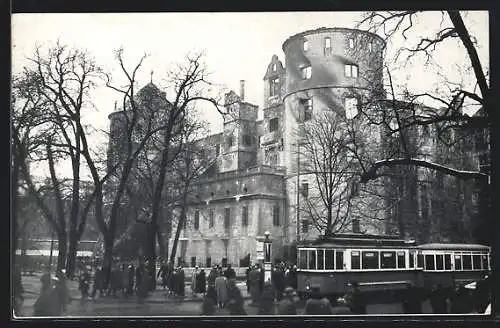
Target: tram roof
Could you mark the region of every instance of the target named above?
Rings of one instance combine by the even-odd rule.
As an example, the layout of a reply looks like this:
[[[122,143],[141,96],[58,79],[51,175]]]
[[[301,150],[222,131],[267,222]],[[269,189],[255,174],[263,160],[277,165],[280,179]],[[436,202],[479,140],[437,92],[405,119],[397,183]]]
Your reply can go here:
[[[489,250],[490,248],[489,246],[478,244],[469,244],[447,243],[429,243],[427,244],[423,244],[418,246],[419,249],[432,250],[436,249],[439,250]]]
[[[407,247],[415,245],[415,241],[411,241],[400,239],[396,236],[384,235],[376,235],[354,234],[341,234],[331,237],[323,237],[313,241],[306,241],[298,245],[300,247],[336,247],[340,246],[344,247],[349,246],[403,246]]]

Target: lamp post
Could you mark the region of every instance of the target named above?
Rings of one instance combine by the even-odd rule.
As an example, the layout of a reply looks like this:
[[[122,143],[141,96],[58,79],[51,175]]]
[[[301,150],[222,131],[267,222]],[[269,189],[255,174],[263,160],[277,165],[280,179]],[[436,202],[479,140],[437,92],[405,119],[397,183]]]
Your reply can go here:
[[[270,238],[269,239],[270,233],[271,232],[267,231],[264,233],[265,237],[263,244],[264,248],[264,280],[266,281],[271,280],[272,260],[272,242]]]

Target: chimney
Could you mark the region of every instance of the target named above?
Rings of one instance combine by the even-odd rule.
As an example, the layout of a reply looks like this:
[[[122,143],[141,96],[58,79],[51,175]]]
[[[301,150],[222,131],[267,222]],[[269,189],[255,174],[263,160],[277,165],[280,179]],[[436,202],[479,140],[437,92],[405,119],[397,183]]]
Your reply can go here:
[[[246,100],[244,99],[245,93],[245,80],[240,80],[240,97],[242,101]]]

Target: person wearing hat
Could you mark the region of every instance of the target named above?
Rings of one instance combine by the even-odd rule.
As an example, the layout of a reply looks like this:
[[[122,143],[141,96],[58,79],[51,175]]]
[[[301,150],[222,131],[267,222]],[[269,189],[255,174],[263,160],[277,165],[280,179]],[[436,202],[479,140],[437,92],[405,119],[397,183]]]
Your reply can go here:
[[[366,306],[364,298],[362,293],[359,288],[359,284],[355,281],[351,281],[348,286],[349,288],[347,293],[344,298],[345,298],[350,309],[353,314],[366,314]]]
[[[278,313],[281,315],[296,315],[297,313],[295,295],[295,290],[291,287],[287,287],[284,291],[284,295],[282,299],[279,301],[278,306]]]
[[[341,297],[336,300],[336,304],[335,307],[332,308],[331,313],[333,315],[347,315],[351,314],[351,311],[349,307],[345,298]]]
[[[67,285],[66,273],[66,269],[60,269],[56,274],[56,278],[57,278],[55,287],[59,294],[59,298],[62,312],[65,312],[68,304],[69,304],[71,299],[70,298],[69,289]]]

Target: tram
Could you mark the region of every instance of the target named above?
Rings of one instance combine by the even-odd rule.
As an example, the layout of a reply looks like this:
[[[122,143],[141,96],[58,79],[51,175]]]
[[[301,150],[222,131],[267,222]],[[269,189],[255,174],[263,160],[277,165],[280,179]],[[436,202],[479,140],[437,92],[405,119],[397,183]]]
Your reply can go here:
[[[458,283],[464,284],[482,279],[490,270],[490,248],[482,245],[452,244],[428,244],[418,245],[413,241],[407,241],[391,236],[381,236],[357,234],[343,234],[330,238],[302,244],[297,247],[297,290],[300,298],[307,298],[312,291],[328,297],[335,297],[346,293],[349,282],[357,282],[361,292],[400,291],[406,289],[409,285],[428,290],[434,285],[439,284],[444,287],[452,287]]]

